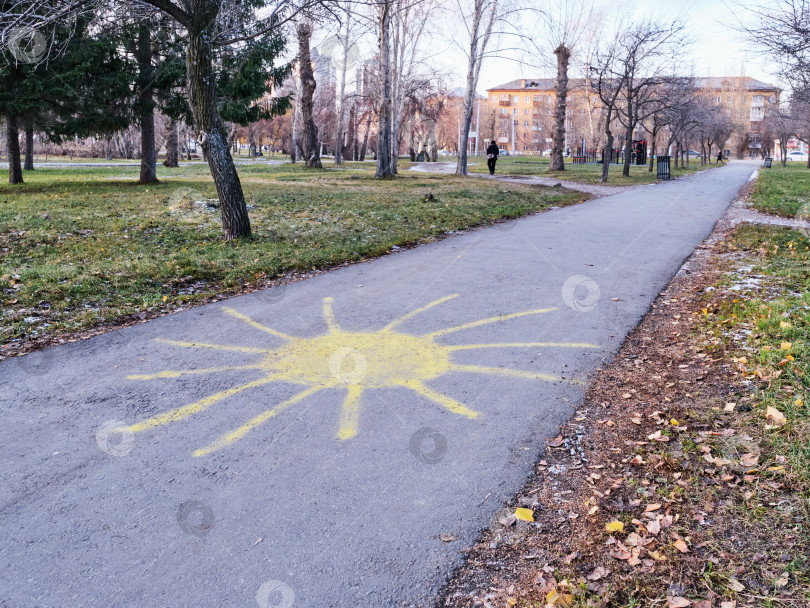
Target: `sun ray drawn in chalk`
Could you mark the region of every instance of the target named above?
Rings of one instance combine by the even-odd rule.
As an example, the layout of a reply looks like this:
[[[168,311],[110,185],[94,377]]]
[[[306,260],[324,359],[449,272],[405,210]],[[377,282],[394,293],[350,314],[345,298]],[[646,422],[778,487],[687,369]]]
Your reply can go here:
[[[235,395],[275,382],[283,382],[304,386],[302,390],[194,452],[194,456],[204,456],[234,443],[290,407],[324,390],[338,388],[346,391],[340,408],[337,440],[350,440],[359,433],[363,392],[372,389],[390,387],[403,387],[453,414],[470,419],[476,419],[480,414],[449,396],[430,388],[427,382],[447,373],[456,372],[503,376],[530,380],[578,382],[551,374],[486,366],[460,364],[452,361],[452,353],[463,350],[506,348],[598,348],[590,343],[545,342],[520,342],[444,345],[436,340],[445,335],[521,317],[552,312],[554,308],[536,309],[482,319],[420,335],[399,332],[394,329],[418,315],[458,296],[449,294],[403,315],[377,332],[350,332],[341,328],[332,310],[333,298],[323,298],[323,315],[328,332],[312,338],[297,337],[274,330],[229,307],[223,307],[224,313],[272,337],[280,345],[261,348],[160,339],[162,343],[183,348],[224,351],[260,356],[250,364],[181,370],[166,370],[155,373],[131,375],[132,380],[170,379],[185,376],[258,369],[266,374],[262,377],[207,396],[195,402],[169,410],[128,427],[130,431],[137,432],[183,420]]]

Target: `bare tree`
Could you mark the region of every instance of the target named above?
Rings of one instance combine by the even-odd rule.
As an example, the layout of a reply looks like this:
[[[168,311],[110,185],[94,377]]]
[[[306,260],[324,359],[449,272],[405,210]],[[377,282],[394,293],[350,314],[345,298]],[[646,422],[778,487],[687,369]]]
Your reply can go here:
[[[455,0],[458,12],[469,36],[469,46],[463,49],[467,57],[467,67],[466,86],[458,150],[458,157],[456,175],[467,175],[467,147],[466,143],[469,139],[477,87],[482,63],[487,54],[494,24],[497,20],[505,18],[505,12],[500,4],[501,0],[464,0]],[[481,129],[479,124],[477,137],[481,138]]]
[[[621,102],[618,106],[617,117],[625,128],[625,155],[622,175],[629,178],[634,133],[637,125],[658,108],[667,103],[665,85],[673,80],[670,69],[683,46],[684,40],[683,34],[685,26],[679,19],[669,22],[660,22],[653,20],[642,21],[632,26],[621,39],[619,46],[618,64],[621,72]]]
[[[307,168],[321,168],[320,147],[318,140],[318,130],[313,117],[313,97],[317,84],[314,78],[310,49],[310,42],[312,34],[312,22],[304,17],[297,25],[296,29],[299,47],[299,55],[298,60],[301,85],[301,94],[299,103],[301,110],[301,121],[303,129],[302,149],[303,159]]]
[[[352,50],[352,43],[350,38],[352,26],[352,18],[351,14],[347,14],[343,27],[342,36],[339,37],[341,44],[340,78],[339,85],[340,86],[337,98],[338,107],[337,112],[337,125],[335,159],[335,163],[340,165],[343,161],[344,135],[346,84],[347,71],[349,63],[349,55]]]
[[[564,160],[566,137],[569,62],[581,37],[591,25],[594,13],[591,0],[571,0],[564,2],[551,1],[544,4],[540,9],[540,27],[539,38],[542,42],[538,44],[537,38],[532,43],[540,56],[545,56],[552,48],[556,61],[555,103],[553,119],[551,151],[549,171],[565,171]]]
[[[394,167],[392,161],[392,110],[391,85],[391,32],[393,15],[396,8],[397,0],[379,0],[375,6],[376,24],[378,36],[379,72],[379,94],[377,111],[378,117],[378,132],[376,152],[376,178],[386,178],[394,175]]]

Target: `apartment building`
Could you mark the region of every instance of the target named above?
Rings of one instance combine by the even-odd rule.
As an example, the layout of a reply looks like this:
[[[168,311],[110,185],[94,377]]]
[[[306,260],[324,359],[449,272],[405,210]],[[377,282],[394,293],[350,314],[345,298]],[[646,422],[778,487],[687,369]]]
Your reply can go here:
[[[550,147],[553,116],[556,99],[554,79],[543,78],[539,79],[517,79],[487,90],[487,107],[482,112],[482,135],[496,140],[501,147],[519,153],[541,153]],[[760,125],[767,114],[768,107],[779,104],[781,89],[750,77],[709,77],[698,79],[697,84],[700,91],[725,111],[739,124],[738,131],[726,145],[739,156],[758,155],[762,146]],[[566,147],[573,153],[582,149],[592,149],[602,145],[602,108],[598,96],[590,90],[586,79],[569,79],[569,90],[566,112]],[[618,133],[622,126],[615,124],[615,129]]]

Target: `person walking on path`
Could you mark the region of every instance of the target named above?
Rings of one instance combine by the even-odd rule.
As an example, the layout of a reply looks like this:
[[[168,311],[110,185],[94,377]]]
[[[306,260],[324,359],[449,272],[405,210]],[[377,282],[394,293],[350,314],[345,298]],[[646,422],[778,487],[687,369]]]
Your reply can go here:
[[[723,158],[723,154],[722,150],[718,153],[717,160],[717,164],[724,164]]]
[[[496,162],[498,158],[499,152],[498,146],[494,140],[492,140],[486,151],[487,155],[487,164],[489,169],[490,175],[494,175],[495,171]]]

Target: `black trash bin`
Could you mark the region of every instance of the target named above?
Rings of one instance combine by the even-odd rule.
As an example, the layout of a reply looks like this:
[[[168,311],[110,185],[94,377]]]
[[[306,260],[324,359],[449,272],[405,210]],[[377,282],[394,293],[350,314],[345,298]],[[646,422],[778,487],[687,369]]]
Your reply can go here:
[[[667,180],[671,179],[670,160],[670,156],[663,156],[659,155],[656,159],[657,163],[657,179],[662,180]]]
[[[771,168],[772,166],[772,157],[768,156],[767,155],[764,159],[764,167],[767,168]]]

